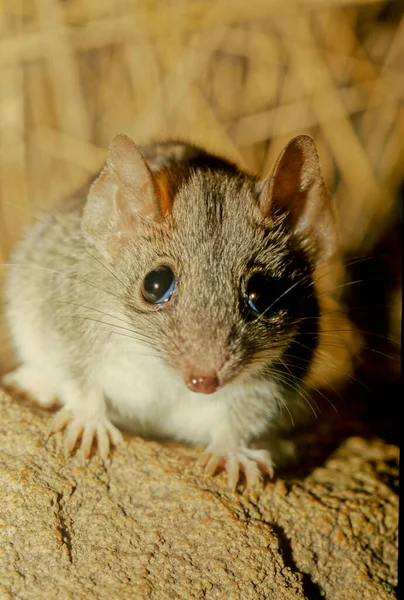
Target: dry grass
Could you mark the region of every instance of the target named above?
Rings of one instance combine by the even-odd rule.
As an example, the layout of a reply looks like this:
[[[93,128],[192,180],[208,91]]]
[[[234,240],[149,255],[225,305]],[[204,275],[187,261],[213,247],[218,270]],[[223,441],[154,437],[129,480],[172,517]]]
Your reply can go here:
[[[178,137],[188,139],[231,157],[251,170],[267,174],[283,144],[297,133],[311,133],[318,143],[327,183],[333,192],[345,247],[356,253],[371,244],[390,217],[398,183],[403,176],[404,120],[404,20],[401,0],[395,2],[368,0],[130,0],[0,0],[0,260],[4,261],[15,238],[37,208],[49,205],[77,188],[102,165],[108,140],[118,132],[127,132],[139,143],[156,138]]]

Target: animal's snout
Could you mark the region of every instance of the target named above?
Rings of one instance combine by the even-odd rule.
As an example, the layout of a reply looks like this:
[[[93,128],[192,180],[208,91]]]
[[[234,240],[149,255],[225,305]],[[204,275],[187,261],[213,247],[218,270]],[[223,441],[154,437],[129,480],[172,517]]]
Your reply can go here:
[[[185,382],[188,388],[192,391],[196,393],[210,394],[215,392],[219,386],[219,380],[218,375],[214,372],[205,374],[199,373],[191,373],[186,377]]]

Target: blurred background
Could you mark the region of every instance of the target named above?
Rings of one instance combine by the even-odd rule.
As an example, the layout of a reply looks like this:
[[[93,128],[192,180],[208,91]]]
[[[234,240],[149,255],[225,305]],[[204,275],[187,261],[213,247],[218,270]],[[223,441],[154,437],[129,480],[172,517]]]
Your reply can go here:
[[[365,359],[382,374],[392,366],[397,375],[398,348],[401,337],[401,196],[404,167],[404,1],[398,0],[0,0],[0,262],[5,263],[17,236],[36,211],[63,199],[82,185],[101,168],[109,140],[118,132],[128,133],[138,144],[173,137],[189,140],[232,159],[251,171],[267,175],[284,144],[296,134],[308,133],[316,139],[327,184],[333,194],[347,261],[367,257],[351,270],[354,279],[363,282],[349,291],[352,310],[362,329],[376,333],[368,344],[371,354]],[[1,328],[0,360],[5,364],[7,353],[7,332]],[[387,338],[393,342],[393,350],[376,345]],[[395,355],[393,363],[381,357]]]

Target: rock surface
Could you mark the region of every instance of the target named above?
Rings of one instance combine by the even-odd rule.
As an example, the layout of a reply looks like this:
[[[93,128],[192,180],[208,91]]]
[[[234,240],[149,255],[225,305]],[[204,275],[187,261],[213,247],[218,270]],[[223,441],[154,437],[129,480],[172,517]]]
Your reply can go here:
[[[377,438],[348,437],[329,454],[328,458],[303,475],[281,473],[274,482],[265,482],[259,495],[227,491],[225,474],[204,481],[202,469],[196,463],[199,451],[178,445],[168,446],[126,435],[126,445],[115,451],[109,465],[105,465],[97,456],[85,462],[77,456],[66,461],[63,456],[61,437],[48,435],[50,414],[12,399],[0,390],[0,598],[28,600],[69,599],[200,599],[274,599],[385,600],[394,598],[397,581],[398,447]]]

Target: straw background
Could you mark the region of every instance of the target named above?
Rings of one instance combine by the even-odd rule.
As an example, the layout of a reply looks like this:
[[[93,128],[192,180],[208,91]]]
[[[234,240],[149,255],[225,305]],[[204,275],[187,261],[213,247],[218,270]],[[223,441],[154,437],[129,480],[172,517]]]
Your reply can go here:
[[[404,121],[404,33],[403,2],[368,0],[12,0],[0,0],[0,261],[6,261],[9,251],[22,228],[39,208],[47,207],[77,189],[102,166],[108,141],[118,132],[128,133],[138,143],[178,136],[230,157],[249,170],[267,175],[284,144],[295,134],[308,133],[316,138],[327,184],[333,193],[345,249],[352,255],[368,250],[394,216],[397,205],[397,191],[403,177]]]

